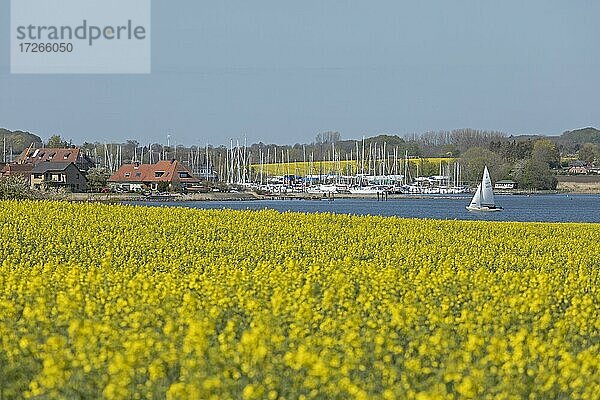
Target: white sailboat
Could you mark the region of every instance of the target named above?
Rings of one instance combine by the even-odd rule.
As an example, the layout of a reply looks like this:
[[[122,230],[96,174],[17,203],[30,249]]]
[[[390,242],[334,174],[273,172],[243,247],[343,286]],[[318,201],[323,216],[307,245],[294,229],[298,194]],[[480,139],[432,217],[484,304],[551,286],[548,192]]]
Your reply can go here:
[[[467,210],[472,211],[501,211],[503,207],[496,206],[493,193],[492,184],[487,166],[485,166],[482,181],[479,185],[471,201],[470,205],[466,207]]]

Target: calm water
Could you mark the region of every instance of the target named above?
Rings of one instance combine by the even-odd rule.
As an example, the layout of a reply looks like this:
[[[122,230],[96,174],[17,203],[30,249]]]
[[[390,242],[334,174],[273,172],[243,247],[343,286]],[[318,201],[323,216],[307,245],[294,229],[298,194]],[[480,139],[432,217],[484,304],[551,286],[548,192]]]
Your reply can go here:
[[[422,199],[414,198],[390,199],[386,202],[379,202],[374,199],[337,199],[333,201],[289,200],[218,201],[180,202],[132,202],[127,204],[158,206],[174,206],[204,209],[219,209],[224,208],[240,210],[247,209],[259,210],[267,208],[280,211],[334,213],[366,215],[397,216],[407,218],[449,219],[472,220],[571,222],[600,222],[600,195],[572,195],[500,196],[496,195],[496,203],[504,208],[502,212],[484,213],[468,212],[465,207],[470,201],[471,196],[460,196]]]

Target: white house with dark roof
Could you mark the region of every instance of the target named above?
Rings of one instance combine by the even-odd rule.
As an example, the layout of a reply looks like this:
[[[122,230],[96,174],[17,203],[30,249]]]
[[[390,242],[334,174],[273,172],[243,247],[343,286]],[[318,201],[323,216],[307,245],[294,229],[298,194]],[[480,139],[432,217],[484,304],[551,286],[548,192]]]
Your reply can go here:
[[[44,186],[49,187],[64,188],[72,192],[85,192],[87,189],[87,179],[85,176],[74,163],[44,161],[36,164],[31,171],[30,176],[30,183],[32,188],[38,189]]]

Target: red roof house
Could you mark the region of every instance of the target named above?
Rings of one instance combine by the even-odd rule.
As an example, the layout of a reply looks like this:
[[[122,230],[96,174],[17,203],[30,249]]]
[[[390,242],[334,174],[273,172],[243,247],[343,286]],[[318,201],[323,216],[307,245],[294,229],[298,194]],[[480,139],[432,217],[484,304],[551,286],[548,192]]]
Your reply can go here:
[[[177,160],[164,160],[154,164],[145,164],[135,163],[122,165],[117,172],[110,177],[108,181],[111,186],[115,186],[127,190],[147,190],[145,189],[157,190],[159,182],[167,182],[170,189],[180,190],[181,189],[185,190],[191,186],[199,184],[200,180],[193,175],[187,167]]]
[[[0,175],[4,177],[13,176],[21,176],[29,179],[29,176],[33,168],[33,164],[6,164],[2,169]]]
[[[82,172],[86,172],[94,166],[94,162],[86,155],[82,149],[78,148],[41,148],[37,149],[26,149],[16,159],[13,164],[26,165],[32,165],[34,166],[42,162],[65,163],[67,164],[72,163]]]

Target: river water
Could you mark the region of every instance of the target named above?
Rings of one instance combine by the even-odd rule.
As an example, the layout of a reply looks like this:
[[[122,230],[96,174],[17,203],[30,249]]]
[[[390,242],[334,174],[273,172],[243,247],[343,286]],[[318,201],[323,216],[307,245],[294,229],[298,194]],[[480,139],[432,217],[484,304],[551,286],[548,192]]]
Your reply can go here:
[[[395,216],[409,218],[510,221],[571,222],[600,222],[600,195],[562,195],[518,195],[496,196],[496,202],[505,209],[500,212],[469,212],[464,207],[470,203],[470,196],[459,195],[434,198],[397,198],[382,202],[375,199],[337,199],[333,201],[321,200],[270,200],[224,201],[168,202],[131,202],[127,204],[155,206],[173,206],[203,209],[219,209],[223,208],[240,210],[249,209],[257,210],[266,208],[286,212],[284,211],[315,213],[334,213],[366,215]]]

